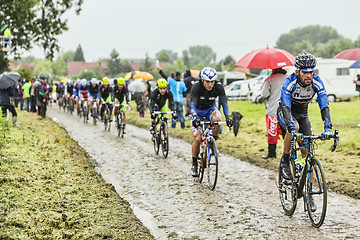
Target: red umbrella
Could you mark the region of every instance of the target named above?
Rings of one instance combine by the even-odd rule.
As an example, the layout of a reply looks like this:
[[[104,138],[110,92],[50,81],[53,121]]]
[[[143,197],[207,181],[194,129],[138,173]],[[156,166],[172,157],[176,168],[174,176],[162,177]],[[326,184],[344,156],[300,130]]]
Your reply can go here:
[[[252,51],[239,60],[235,65],[244,67],[249,68],[265,68],[272,69],[281,68],[287,66],[292,66],[295,59],[295,56],[285,50],[273,48],[267,48],[264,48]]]
[[[335,58],[349,60],[355,60],[360,59],[360,50],[359,48],[356,48],[352,49],[347,49],[342,51],[333,57]]]

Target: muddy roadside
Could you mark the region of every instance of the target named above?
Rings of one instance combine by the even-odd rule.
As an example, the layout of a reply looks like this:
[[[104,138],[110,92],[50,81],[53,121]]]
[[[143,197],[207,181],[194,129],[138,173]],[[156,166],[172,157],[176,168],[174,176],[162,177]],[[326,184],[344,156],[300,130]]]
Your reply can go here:
[[[329,193],[328,211],[324,226],[320,229],[313,229],[300,203],[293,217],[286,217],[282,211],[275,182],[276,177],[274,172],[264,169],[225,155],[221,155],[219,181],[215,191],[209,190],[206,185],[197,183],[189,174],[190,165],[189,160],[191,145],[179,139],[170,138],[170,153],[168,159],[155,155],[148,131],[129,125],[127,134],[124,139],[118,138],[115,131],[105,132],[102,125],[98,126],[83,123],[80,119],[60,112],[56,108],[49,110],[49,116],[66,129],[72,137],[86,150],[96,163],[96,168],[106,181],[114,186],[119,195],[129,201],[134,210],[139,210],[138,216],[157,239],[230,239],[253,238],[273,239],[286,238],[297,239],[301,238],[334,239],[355,238],[360,235],[358,225],[360,218],[359,201],[345,196],[333,193]]]
[[[20,128],[7,128],[5,123],[1,121],[0,151],[0,239],[137,239],[154,239],[149,231],[133,213],[132,209],[127,201],[120,197],[111,184],[105,182],[101,175],[97,173],[89,155],[81,148],[77,142],[70,138],[67,132],[56,124],[50,118],[44,119],[40,118],[35,114],[18,111]]]

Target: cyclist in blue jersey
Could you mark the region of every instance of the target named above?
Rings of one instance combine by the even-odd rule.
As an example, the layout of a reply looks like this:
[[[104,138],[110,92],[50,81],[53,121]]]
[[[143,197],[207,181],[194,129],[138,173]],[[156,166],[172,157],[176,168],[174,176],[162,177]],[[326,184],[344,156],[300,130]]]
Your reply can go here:
[[[292,176],[289,164],[289,153],[291,146],[291,137],[294,136],[302,145],[307,143],[301,140],[303,135],[312,135],[312,131],[310,121],[308,115],[308,106],[316,93],[317,95],[317,101],[321,112],[321,116],[324,123],[324,131],[321,135],[323,140],[328,139],[332,134],[331,130],[332,126],[328,101],[326,92],[323,81],[313,72],[316,65],[316,60],[314,56],[308,53],[300,53],[295,59],[294,65],[296,68],[295,72],[290,76],[286,78],[282,86],[277,114],[280,126],[282,130],[284,138],[284,152],[280,163],[282,171],[282,174],[285,179],[292,180]],[[306,151],[304,150],[302,154],[306,157]]]
[[[79,114],[80,111],[79,106],[78,102],[79,104],[80,93],[79,89],[81,84],[81,79],[77,79],[76,83],[74,84],[73,93],[73,99],[75,102],[75,107],[77,110]]]
[[[197,81],[192,87],[190,95],[190,110],[192,117],[192,124],[191,129],[194,137],[194,141],[192,145],[192,176],[196,177],[198,176],[197,169],[197,158],[200,151],[201,135],[202,135],[201,130],[200,121],[204,118],[208,121],[215,121],[220,122],[222,117],[220,112],[215,105],[215,99],[219,96],[219,105],[221,105],[223,109],[224,114],[226,118],[226,123],[228,127],[231,127],[233,123],[232,119],[230,118],[228,105],[227,103],[227,99],[223,85],[217,81],[217,74],[216,70],[210,67],[206,67],[201,70],[200,75],[201,81]],[[215,125],[212,132],[215,139],[218,139],[220,129],[220,125]],[[195,131],[200,130],[197,132]]]

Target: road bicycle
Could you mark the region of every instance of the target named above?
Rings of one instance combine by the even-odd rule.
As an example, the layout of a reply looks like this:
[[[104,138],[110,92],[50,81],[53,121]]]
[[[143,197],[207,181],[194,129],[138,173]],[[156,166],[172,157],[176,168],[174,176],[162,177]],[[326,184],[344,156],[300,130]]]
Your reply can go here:
[[[70,112],[71,116],[73,114],[74,110],[74,100],[71,98],[69,98],[68,108],[68,112]]]
[[[105,131],[110,131],[111,127],[111,113],[109,105],[110,105],[114,104],[110,102],[107,103],[103,102],[100,104],[105,108],[102,114],[102,117],[104,124]]]
[[[123,105],[119,104],[115,104],[115,108],[116,106],[118,110],[115,113],[114,111],[115,118],[115,122],[118,133],[118,136],[123,138],[125,133],[125,126],[126,124],[124,122],[124,113],[122,108],[124,107],[128,107],[130,105],[126,104]]]
[[[206,170],[208,181],[208,185],[211,190],[214,190],[217,182],[218,174],[219,152],[217,146],[216,141],[212,134],[212,130],[215,125],[225,125],[227,122],[205,121],[201,121],[200,123],[202,127],[202,134],[199,157],[197,159],[198,165],[197,163],[198,181],[201,183],[203,179],[206,168]],[[226,135],[230,132],[229,126]],[[198,130],[194,133],[197,134]]]
[[[164,116],[166,114],[172,114],[175,112],[171,111],[165,112],[159,111],[153,111],[156,116],[155,123],[155,127],[152,139],[154,143],[154,148],[156,155],[159,153],[160,145],[161,145],[162,152],[164,157],[167,158],[169,150],[169,145],[168,128],[167,123]]]
[[[314,227],[319,227],[324,223],[327,206],[327,185],[324,171],[320,161],[315,155],[315,151],[317,148],[316,140],[321,139],[321,135],[314,135],[310,136],[303,136],[303,146],[297,147],[296,142],[297,141],[295,135],[291,139],[290,162],[290,169],[294,180],[287,180],[282,177],[281,167],[279,167],[278,182],[277,181],[280,199],[285,214],[289,216],[293,214],[296,208],[297,203],[297,199],[303,197],[304,205],[304,211],[307,211],[311,222]],[[340,143],[338,131],[336,129],[334,133],[330,138],[334,138],[334,143],[331,148],[332,153]],[[297,153],[305,150],[307,150],[307,152],[304,164],[300,163],[297,158]]]
[[[93,103],[92,105],[91,112],[93,120],[93,123],[96,127],[98,115],[97,106],[96,99],[93,99]]]
[[[83,118],[84,123],[87,123],[89,119],[89,116],[88,103],[87,99],[81,98],[81,106],[83,107],[81,107]]]

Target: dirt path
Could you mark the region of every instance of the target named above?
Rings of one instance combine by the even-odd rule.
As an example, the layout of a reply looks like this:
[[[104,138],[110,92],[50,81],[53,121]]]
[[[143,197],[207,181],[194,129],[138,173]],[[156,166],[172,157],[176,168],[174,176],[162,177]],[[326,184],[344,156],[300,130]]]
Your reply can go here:
[[[360,201],[344,196],[329,192],[328,199],[328,209],[324,225],[320,229],[316,229],[311,226],[307,213],[303,211],[302,201],[298,203],[298,208],[292,217],[285,216],[282,210],[275,181],[276,173],[249,164],[225,155],[220,155],[219,177],[216,189],[212,192],[204,183],[199,184],[190,176],[191,148],[190,144],[177,139],[170,139],[170,151],[168,159],[155,155],[148,131],[132,126],[127,126],[128,132],[124,139],[118,138],[114,129],[109,132],[105,132],[102,124],[95,126],[90,123],[85,125],[79,118],[60,111],[55,106],[49,108],[48,115],[66,129],[69,133],[93,158],[98,170],[106,181],[114,185],[119,195],[127,200],[132,204],[134,211],[157,239],[182,239],[186,238],[215,239],[261,238],[268,239],[315,239],[355,239],[360,237]]]

